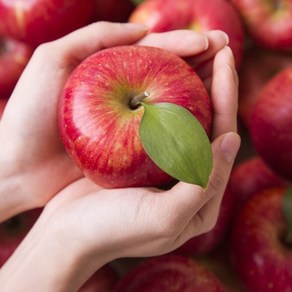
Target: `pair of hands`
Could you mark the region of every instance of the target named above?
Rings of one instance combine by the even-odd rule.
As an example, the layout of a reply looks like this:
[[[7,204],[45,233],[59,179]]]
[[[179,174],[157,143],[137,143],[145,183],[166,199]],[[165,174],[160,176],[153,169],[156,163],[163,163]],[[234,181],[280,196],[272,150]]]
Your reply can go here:
[[[157,34],[148,32],[143,25],[99,22],[80,29],[58,40],[42,45],[37,49],[19,81],[9,101],[0,124],[1,151],[0,156],[0,221],[4,221],[12,216],[29,209],[45,206],[44,211],[31,231],[0,273],[0,279],[6,283],[7,291],[13,287],[9,275],[14,274],[13,282],[21,282],[24,291],[36,285],[39,280],[43,287],[54,287],[57,282],[60,289],[75,290],[96,270],[105,263],[120,257],[136,257],[157,255],[168,252],[178,247],[190,238],[210,230],[216,222],[221,201],[240,142],[237,132],[237,92],[238,82],[231,50],[227,46],[228,40],[225,34],[219,31],[211,31],[201,34],[186,30],[182,30]],[[84,177],[80,171],[68,157],[59,139],[57,121],[58,97],[70,73],[80,62],[93,53],[104,48],[135,43],[141,45],[149,45],[164,48],[186,58],[195,55],[192,63],[209,90],[214,108],[212,147],[213,153],[213,170],[206,190],[180,181],[172,189],[165,191],[149,188],[102,189]],[[57,270],[61,263],[68,269]],[[35,272],[40,273],[36,281]],[[33,275],[29,276],[28,266]]]

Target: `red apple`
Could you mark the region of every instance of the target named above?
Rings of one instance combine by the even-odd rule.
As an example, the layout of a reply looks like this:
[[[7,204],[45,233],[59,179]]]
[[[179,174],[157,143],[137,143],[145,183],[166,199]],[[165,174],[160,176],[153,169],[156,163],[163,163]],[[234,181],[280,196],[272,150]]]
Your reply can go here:
[[[240,13],[246,28],[251,38],[258,44],[266,48],[277,50],[292,50],[292,5],[291,1],[280,0],[274,1],[252,0],[232,0],[232,1]]]
[[[205,255],[215,250],[219,246],[227,232],[229,228],[231,221],[230,222],[233,212],[234,198],[232,193],[226,188],[220,208],[218,219],[216,224],[213,229],[208,232],[192,238],[185,243],[179,248],[172,253],[180,254],[188,256],[200,256]]]
[[[25,44],[8,38],[4,38],[0,36],[0,99],[3,98],[7,99],[11,94],[19,78],[27,64],[33,52],[31,48]]]
[[[141,143],[139,135],[139,126],[145,107],[133,104],[137,97],[142,97],[146,91],[148,96],[142,101],[147,104],[154,104],[164,102],[173,103],[184,107],[197,117],[208,134],[211,132],[212,112],[211,102],[207,92],[201,80],[192,68],[183,60],[173,53],[158,48],[135,46],[122,46],[103,50],[92,55],[77,67],[70,76],[60,99],[59,122],[60,135],[63,143],[69,154],[86,175],[98,184],[107,187],[146,186],[159,186],[174,180],[153,162],[146,153]]]
[[[4,264],[18,246],[34,224],[41,213],[41,209],[35,209],[33,210],[24,212],[24,213],[17,215],[10,219],[0,224],[0,268]]]
[[[90,22],[93,14],[93,0],[86,0],[82,1],[76,0],[65,0],[61,1],[57,0],[36,0],[32,1],[22,0],[12,0],[8,1],[4,0],[0,0],[0,33],[7,36],[29,44],[33,46],[36,46],[42,43],[53,40],[87,24]]]
[[[112,268],[110,264],[107,264],[103,266],[92,275],[82,286],[78,291],[79,292],[109,292],[113,291],[113,289],[117,284],[119,280],[119,277],[116,271]]]
[[[274,292],[285,291],[291,291],[292,287],[292,251],[291,246],[285,240],[288,226],[283,216],[282,203],[284,189],[269,189],[256,195],[244,206],[237,219],[234,226],[232,236],[232,262],[239,276],[249,292],[268,291]]]
[[[251,116],[250,129],[251,140],[255,148],[267,165],[273,169],[277,173],[287,179],[292,180],[292,125],[292,67],[283,70],[268,82],[261,90],[257,101],[253,108]]]
[[[241,67],[239,73],[239,104],[238,111],[239,117],[241,121],[248,128],[251,112],[254,105],[257,99],[258,93],[269,80],[273,77],[279,72],[285,68],[292,66],[292,54],[286,54],[273,52],[260,48],[252,46],[249,50],[247,50]]]
[[[101,20],[115,22],[127,22],[128,19],[133,10],[134,10],[135,6],[130,0],[94,0],[95,2],[94,17],[95,21],[99,21]]]
[[[165,291],[182,292],[195,291],[199,292],[226,291],[224,287],[217,277],[210,271],[196,262],[196,261],[190,258],[186,257],[170,255],[166,255],[153,258],[148,258],[128,272],[120,281],[113,291],[118,292],[132,292],[136,291],[143,292],[149,291],[154,292]]]
[[[179,29],[189,28],[199,32],[211,30],[223,30],[229,35],[229,44],[234,54],[237,66],[239,68],[242,59],[244,36],[244,32],[240,18],[236,10],[231,3],[225,0],[179,0],[146,0],[134,10],[129,19],[130,22],[144,23],[154,32],[161,32]]]
[[[235,165],[231,173],[227,188],[231,192],[234,199],[234,213],[236,216],[243,206],[253,197],[258,193],[270,188],[280,187],[284,187],[288,184],[285,180],[272,171],[264,162],[260,156],[256,155],[246,159]]]

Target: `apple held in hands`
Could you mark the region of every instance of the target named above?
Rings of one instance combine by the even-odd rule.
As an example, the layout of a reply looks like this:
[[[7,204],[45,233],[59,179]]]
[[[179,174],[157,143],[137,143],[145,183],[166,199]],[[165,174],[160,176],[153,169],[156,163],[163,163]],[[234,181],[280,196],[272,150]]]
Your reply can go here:
[[[70,75],[60,98],[59,117],[59,127],[61,139],[69,155],[83,171],[85,175],[103,187],[161,186],[174,180],[172,176],[181,180],[180,175],[184,176],[185,172],[184,166],[176,164],[176,159],[184,159],[186,166],[192,168],[189,172],[190,176],[195,177],[205,185],[208,179],[212,166],[210,142],[207,135],[211,134],[212,112],[211,101],[202,81],[191,67],[183,60],[175,54],[158,48],[137,46],[123,46],[102,50],[85,59]],[[160,169],[163,158],[164,170]],[[187,147],[182,153],[179,149]],[[167,173],[164,171],[167,163]],[[201,181],[200,175],[205,176]],[[177,172],[175,177],[172,172]]]
[[[86,0],[82,1],[78,0],[65,0],[61,1],[57,0],[36,0],[32,1],[22,0],[12,0],[8,1],[4,0],[0,0],[0,32],[4,35],[29,44],[35,47],[42,43],[56,39],[69,33],[74,30],[90,23],[93,13],[93,0]]]

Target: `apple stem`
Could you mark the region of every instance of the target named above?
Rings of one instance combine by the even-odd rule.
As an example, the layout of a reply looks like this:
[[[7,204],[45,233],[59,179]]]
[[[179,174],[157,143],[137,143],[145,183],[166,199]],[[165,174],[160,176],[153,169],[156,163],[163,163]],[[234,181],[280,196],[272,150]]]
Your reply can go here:
[[[144,91],[144,92],[140,94],[133,97],[130,102],[130,106],[133,110],[134,109],[138,108],[141,103],[145,98],[150,96],[150,93],[148,91]]]

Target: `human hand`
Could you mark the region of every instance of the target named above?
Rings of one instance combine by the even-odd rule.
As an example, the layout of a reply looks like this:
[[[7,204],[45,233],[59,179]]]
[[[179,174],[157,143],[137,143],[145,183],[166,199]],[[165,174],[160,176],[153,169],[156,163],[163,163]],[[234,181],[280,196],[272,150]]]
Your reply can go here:
[[[200,34],[185,30],[158,34],[147,34],[147,29],[143,25],[100,22],[83,28],[55,41],[42,45],[37,49],[20,79],[10,99],[0,124],[0,139],[1,143],[0,164],[0,222],[18,213],[37,207],[43,207],[49,200],[66,186],[82,176],[81,172],[69,158],[59,139],[57,124],[57,116],[58,98],[68,76],[75,67],[89,55],[101,49],[112,46],[136,43],[143,45],[149,45],[161,47],[172,51],[183,57],[199,54],[206,55],[212,55],[226,44],[225,35],[216,31]]]
[[[205,76],[212,76],[210,89],[214,110],[213,140],[212,144],[213,156],[213,169],[207,188],[203,189],[198,186],[180,182],[170,189],[165,191],[153,188],[102,189],[85,178],[79,179],[65,188],[47,204],[42,215],[31,232],[8,262],[4,267],[0,276],[9,285],[13,285],[9,280],[13,267],[18,266],[18,273],[13,275],[27,291],[39,280],[43,287],[60,287],[60,291],[73,291],[78,289],[94,271],[107,262],[120,257],[141,257],[158,255],[174,250],[192,237],[208,231],[213,227],[217,219],[221,201],[240,142],[239,136],[236,134],[237,92],[238,83],[232,54],[229,47],[225,47],[218,52],[214,51],[213,69],[212,74],[208,74],[206,69]],[[33,280],[26,272],[27,267],[39,273],[37,278],[33,273]],[[61,265],[63,270],[55,269]],[[31,246],[38,246],[34,251]],[[153,35],[152,42],[157,36]]]

